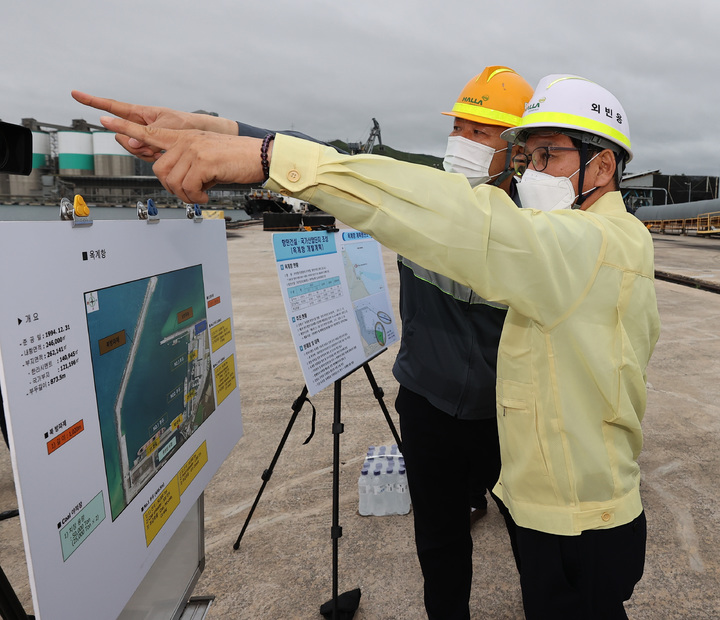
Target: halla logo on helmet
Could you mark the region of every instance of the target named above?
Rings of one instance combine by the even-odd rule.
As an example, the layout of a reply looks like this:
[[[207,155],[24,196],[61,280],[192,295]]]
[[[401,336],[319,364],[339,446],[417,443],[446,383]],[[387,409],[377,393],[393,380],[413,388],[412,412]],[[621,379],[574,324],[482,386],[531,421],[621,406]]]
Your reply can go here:
[[[479,99],[471,97],[463,97],[462,99],[462,103],[468,103],[482,106],[484,102],[488,101],[489,97],[488,95],[483,95],[481,99]]]
[[[539,99],[536,103],[531,104],[529,102],[525,104],[525,112],[538,109],[543,102],[547,101],[545,97]]]

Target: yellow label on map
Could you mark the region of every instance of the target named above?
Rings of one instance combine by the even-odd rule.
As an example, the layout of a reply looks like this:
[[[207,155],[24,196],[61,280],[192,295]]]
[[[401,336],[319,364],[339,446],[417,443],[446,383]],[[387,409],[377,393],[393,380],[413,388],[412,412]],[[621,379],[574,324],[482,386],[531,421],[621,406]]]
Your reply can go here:
[[[197,349],[193,349],[188,355],[188,362],[191,362],[198,358],[198,353]]]
[[[234,358],[234,354],[218,365],[215,369],[215,376],[216,390],[218,401],[218,405],[235,389],[237,384]]]
[[[194,389],[190,389],[192,390],[189,390],[185,397],[185,403],[189,402],[195,396],[196,392],[196,390]]]
[[[214,352],[232,339],[231,322],[229,318],[224,321],[212,327],[210,331],[212,343],[212,351]]]
[[[167,521],[180,502],[180,493],[177,475],[168,484],[168,485],[145,511],[143,516],[146,540],[146,546],[150,545],[152,541]]]
[[[197,474],[208,461],[207,445],[204,441],[199,448],[193,454],[183,466],[178,473],[180,493],[184,493]]]
[[[179,428],[183,421],[183,416],[181,413],[179,416],[172,421],[171,426],[172,430],[176,430]]]
[[[154,451],[158,449],[160,443],[159,438],[155,438],[147,445],[146,450],[146,456],[150,456]]]

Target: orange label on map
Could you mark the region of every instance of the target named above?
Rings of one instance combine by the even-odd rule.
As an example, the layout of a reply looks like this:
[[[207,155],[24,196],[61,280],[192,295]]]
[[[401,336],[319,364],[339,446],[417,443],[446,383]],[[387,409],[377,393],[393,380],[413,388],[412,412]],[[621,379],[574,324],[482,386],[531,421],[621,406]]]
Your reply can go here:
[[[74,437],[84,430],[84,423],[82,419],[80,421],[52,439],[47,444],[48,455],[50,454],[69,441]]]
[[[188,320],[193,317],[193,311],[192,307],[184,310],[178,313],[177,314],[177,320],[178,324]]]
[[[124,329],[98,341],[100,356],[122,346],[126,343],[126,333]]]

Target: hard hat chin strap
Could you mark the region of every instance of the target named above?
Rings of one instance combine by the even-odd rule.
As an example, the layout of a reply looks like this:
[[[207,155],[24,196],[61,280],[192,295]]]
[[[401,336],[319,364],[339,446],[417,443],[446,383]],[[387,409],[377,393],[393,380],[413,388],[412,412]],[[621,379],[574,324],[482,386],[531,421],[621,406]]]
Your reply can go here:
[[[574,204],[574,208],[579,208],[583,203],[597,188],[594,188],[583,193],[582,189],[584,184],[585,168],[602,150],[609,149],[613,154],[615,159],[616,167],[615,174],[618,188],[622,179],[625,155],[611,147],[600,144],[595,144],[594,147],[602,149],[589,158],[590,151],[585,137],[581,137],[580,156],[580,168],[578,178],[578,196]]]
[[[588,163],[587,159],[588,153],[587,143],[583,141],[581,144],[580,153],[580,166],[578,180],[578,195],[575,202],[575,207],[579,208],[590,194],[583,194],[584,179],[585,173],[585,168]]]
[[[506,151],[505,166],[503,172],[498,175],[490,184],[497,187],[499,186],[508,178],[513,174],[514,174],[514,170],[511,165],[512,159],[512,152],[513,144],[508,141],[507,143],[508,145]]]

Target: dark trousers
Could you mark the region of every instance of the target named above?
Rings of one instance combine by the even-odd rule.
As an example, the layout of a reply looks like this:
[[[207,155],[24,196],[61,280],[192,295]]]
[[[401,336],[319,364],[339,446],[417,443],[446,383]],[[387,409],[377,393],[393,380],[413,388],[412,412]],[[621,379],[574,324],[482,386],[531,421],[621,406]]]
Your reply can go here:
[[[577,536],[558,536],[516,526],[513,531],[511,519],[509,525],[511,537],[515,537],[513,548],[520,573],[524,609],[527,620],[563,619],[610,620],[627,618],[623,602],[630,599],[635,585],[643,575],[646,543],[646,519],[643,513],[629,524],[605,530],[588,530]]]
[[[472,488],[492,489],[499,476],[500,458],[496,417],[485,420],[459,420],[435,408],[424,398],[401,386],[395,405],[399,415],[403,450],[414,517],[416,548],[424,579],[424,601],[429,620],[468,620],[472,572],[472,542],[469,518]]]

